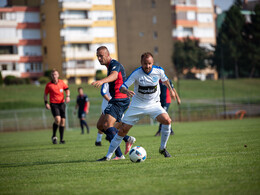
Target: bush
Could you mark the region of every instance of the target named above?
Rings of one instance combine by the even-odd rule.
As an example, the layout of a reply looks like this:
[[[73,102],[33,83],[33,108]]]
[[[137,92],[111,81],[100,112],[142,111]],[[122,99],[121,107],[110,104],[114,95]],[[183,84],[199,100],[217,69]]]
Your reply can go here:
[[[14,85],[25,84],[26,83],[25,79],[21,78],[18,78],[14,76],[10,75],[9,75],[5,77],[4,80],[5,85]]]
[[[47,70],[45,71],[44,72],[44,77],[48,77],[50,81],[51,77],[51,71],[53,70]]]
[[[96,80],[100,80],[106,77],[107,75],[102,73],[102,71],[101,70],[97,70],[96,73]]]
[[[49,82],[50,81],[49,77],[43,76],[38,79],[38,80],[40,83],[41,84],[45,84]]]

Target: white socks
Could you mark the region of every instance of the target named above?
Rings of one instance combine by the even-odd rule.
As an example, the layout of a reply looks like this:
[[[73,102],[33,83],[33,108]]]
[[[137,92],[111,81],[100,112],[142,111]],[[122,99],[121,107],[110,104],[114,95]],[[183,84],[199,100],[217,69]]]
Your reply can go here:
[[[104,134],[101,134],[97,133],[97,137],[96,142],[101,142],[102,140],[102,135]]]
[[[166,145],[170,135],[171,129],[171,125],[163,125],[162,123],[161,132],[161,143],[160,148],[162,151],[165,147],[166,149]]]
[[[110,144],[108,152],[106,156],[108,159],[111,159],[112,156],[115,151],[121,143],[124,137],[122,137],[117,134],[116,134],[112,140]]]

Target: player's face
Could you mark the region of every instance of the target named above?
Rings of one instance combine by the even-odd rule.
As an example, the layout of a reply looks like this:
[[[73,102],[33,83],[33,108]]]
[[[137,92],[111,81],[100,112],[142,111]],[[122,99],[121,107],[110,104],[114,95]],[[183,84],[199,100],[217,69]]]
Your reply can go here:
[[[141,63],[143,70],[147,73],[149,73],[152,69],[152,68],[154,61],[152,56],[149,56],[149,57],[142,60]]]
[[[79,94],[82,95],[83,95],[83,89],[79,89]]]
[[[96,52],[98,53],[96,54],[99,62],[100,62],[101,65],[109,65],[110,61],[110,58],[109,53],[106,49],[102,49]]]
[[[58,83],[59,73],[56,71],[52,73],[51,74],[52,81],[56,83],[57,81]]]

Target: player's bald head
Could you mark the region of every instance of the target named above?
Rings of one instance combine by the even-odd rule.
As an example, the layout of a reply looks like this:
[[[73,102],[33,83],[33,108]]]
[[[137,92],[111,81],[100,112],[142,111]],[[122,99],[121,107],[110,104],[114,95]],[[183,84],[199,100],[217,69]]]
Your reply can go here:
[[[109,56],[109,51],[106,46],[101,46],[97,48],[97,53],[101,51],[107,52]]]

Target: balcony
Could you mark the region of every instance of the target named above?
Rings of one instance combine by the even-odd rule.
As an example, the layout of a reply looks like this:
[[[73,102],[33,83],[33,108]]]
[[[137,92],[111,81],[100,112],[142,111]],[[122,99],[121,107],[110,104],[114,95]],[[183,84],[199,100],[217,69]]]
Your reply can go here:
[[[0,27],[14,27],[15,28],[16,27],[18,23],[16,21],[6,20],[0,20]]]
[[[75,59],[79,60],[88,59],[95,59],[95,52],[83,51],[68,51],[64,53],[64,59],[65,57],[66,61],[71,60],[75,60]]]
[[[3,70],[1,71],[2,73],[3,78],[4,77],[9,76],[12,75],[10,76],[21,77],[21,72],[20,71],[12,70]]]
[[[18,54],[0,54],[0,61],[5,62],[14,62],[19,61],[20,58]]]
[[[60,1],[59,6],[63,11],[66,10],[87,10],[91,9],[92,6],[91,3],[87,2],[61,2]]]
[[[65,44],[74,43],[90,43],[94,40],[93,39],[92,35],[81,35],[75,34],[77,35],[71,35],[63,37],[61,37],[62,41],[64,41]]]
[[[17,38],[1,38],[0,36],[0,44],[3,45],[15,45],[19,43],[19,39]]]
[[[91,26],[93,22],[92,20],[88,19],[63,19],[65,20],[61,20],[61,25],[62,23],[63,27],[76,27],[80,26],[79,27],[83,26],[83,27],[87,26]]]

